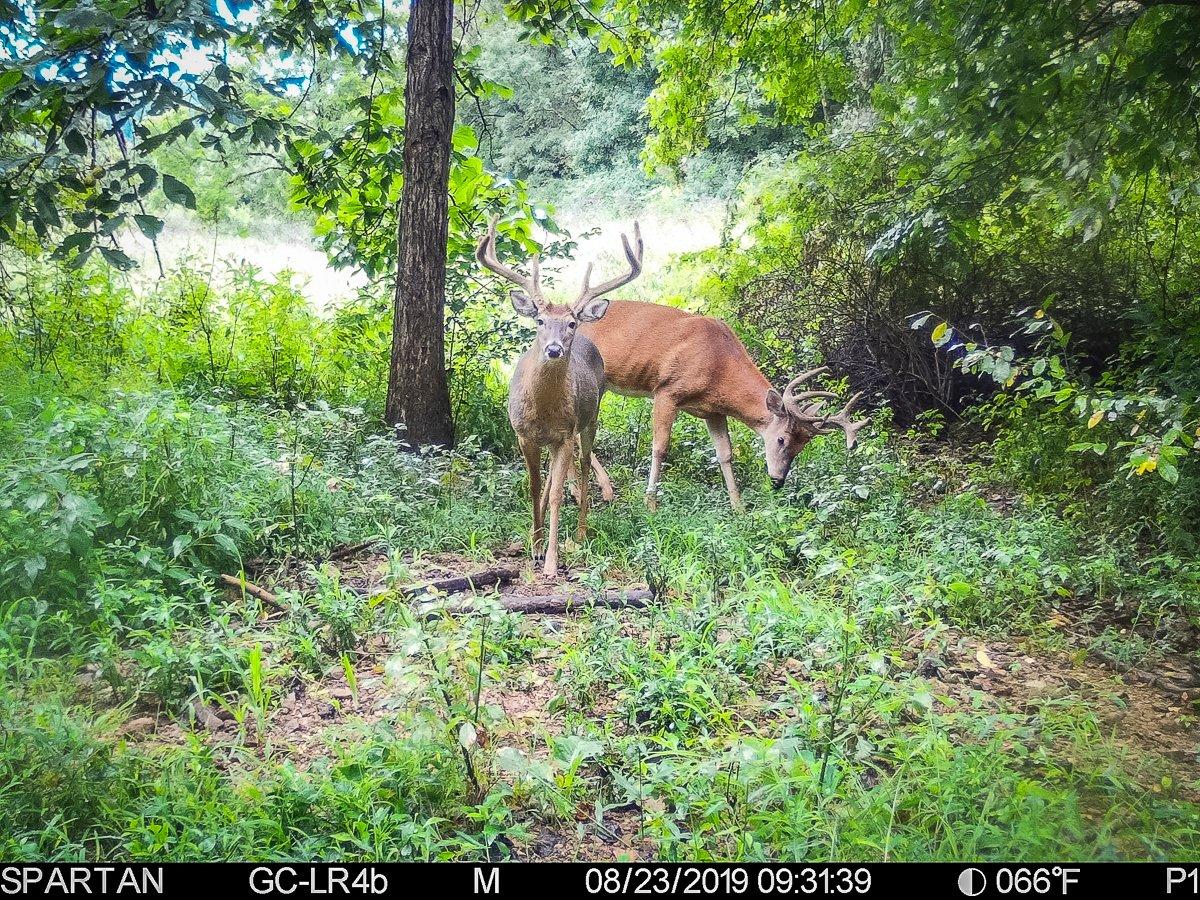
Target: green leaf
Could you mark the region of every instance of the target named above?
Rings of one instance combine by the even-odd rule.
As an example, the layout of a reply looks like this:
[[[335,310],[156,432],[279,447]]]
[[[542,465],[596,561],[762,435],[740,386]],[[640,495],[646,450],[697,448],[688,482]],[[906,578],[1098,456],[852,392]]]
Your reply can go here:
[[[60,13],[55,20],[55,24],[67,31],[97,31],[111,28],[115,23],[113,17],[106,11],[98,9],[93,6],[80,5]]]
[[[114,217],[103,223],[99,230],[102,235],[108,236],[113,234],[124,224],[126,216],[122,215]]]
[[[88,145],[86,140],[80,132],[73,128],[66,131],[64,135],[64,143],[71,152],[81,156],[87,153],[88,149]]]
[[[91,232],[81,231],[73,234],[64,239],[55,254],[59,258],[65,258],[73,251],[83,251],[91,246],[94,236]]]
[[[39,554],[24,560],[23,567],[27,577],[31,581],[35,580],[40,573],[46,568],[47,563],[45,557]]]
[[[240,558],[240,554],[234,540],[228,535],[224,533],[217,533],[214,537],[217,544],[232,558]]]
[[[196,206],[196,200],[193,192],[188,186],[170,174],[162,173],[162,188],[167,199],[174,203],[194,210]]]
[[[135,267],[136,263],[126,254],[118,248],[106,247],[100,247],[100,252],[106,261],[115,268],[126,271]]]
[[[42,223],[48,226],[58,228],[62,224],[56,206],[53,187],[47,183],[38,187],[34,194],[34,203]]]
[[[836,573],[839,573],[844,570],[844,563],[839,559],[827,562],[820,567],[815,574],[816,578],[821,579],[826,578]]]
[[[135,214],[134,219],[139,228],[146,237],[153,240],[162,232],[164,225],[162,220],[154,216],[146,214]]]

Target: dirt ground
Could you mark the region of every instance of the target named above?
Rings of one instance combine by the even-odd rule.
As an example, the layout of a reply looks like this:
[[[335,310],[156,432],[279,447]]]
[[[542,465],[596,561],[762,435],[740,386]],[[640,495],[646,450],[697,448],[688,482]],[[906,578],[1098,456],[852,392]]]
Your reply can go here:
[[[1057,651],[1034,648],[1031,641],[985,640],[956,628],[912,632],[902,649],[903,668],[930,681],[931,693],[963,708],[982,707],[993,712],[1034,713],[1039,705],[1067,700],[1082,701],[1096,713],[1108,737],[1137,755],[1163,758],[1185,798],[1200,803],[1200,726],[1195,705],[1200,696],[1200,670],[1185,656],[1169,656],[1153,671],[1119,673],[1079,648],[1072,620],[1056,612],[1068,649]],[[246,754],[288,759],[299,771],[331,753],[330,747],[383,720],[402,702],[385,675],[385,662],[395,651],[386,636],[375,636],[360,650],[353,687],[340,670],[310,681],[294,680],[261,729],[238,723],[225,709],[194,707],[189,721],[141,715],[125,724],[128,739],[183,744],[193,732],[212,747],[220,766],[235,767]],[[481,703],[503,710],[504,721],[493,727],[491,739],[524,746],[531,756],[546,753],[545,742],[530,737],[562,734],[565,728],[558,679],[560,653],[578,637],[572,616],[543,615],[548,646],[535,653],[534,663],[510,683],[485,685]],[[534,826],[531,840],[511,848],[519,859],[610,860],[655,858],[654,842],[641,836],[641,810],[635,805],[606,812],[602,824],[581,808],[574,828],[557,823]],[[367,595],[386,590],[387,556],[367,548],[334,561],[344,586]],[[417,582],[482,571],[487,565],[452,554],[421,556],[410,569]],[[500,596],[532,596],[580,589],[568,577],[558,580],[526,575],[499,589]],[[302,590],[308,577],[297,570],[277,572],[282,581]],[[529,571],[517,545],[499,563]],[[630,609],[630,628],[644,614]]]
[[[1200,803],[1200,722],[1193,703],[1200,697],[1200,673],[1186,656],[1168,657],[1157,671],[1119,673],[1081,651],[1049,652],[1031,649],[1028,642],[986,641],[952,628],[942,634],[935,645],[915,654],[918,674],[928,677],[940,692],[966,705],[976,693],[986,697],[996,711],[1027,712],[1047,703],[1069,699],[1083,702],[1096,713],[1108,737],[1140,756],[1155,755],[1167,761],[1185,799]]]

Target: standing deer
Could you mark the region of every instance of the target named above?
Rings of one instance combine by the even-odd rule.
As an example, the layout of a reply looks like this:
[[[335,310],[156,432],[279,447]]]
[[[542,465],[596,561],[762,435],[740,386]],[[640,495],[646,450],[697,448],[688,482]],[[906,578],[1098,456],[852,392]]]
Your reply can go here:
[[[676,417],[681,410],[704,420],[714,445],[732,507],[743,508],[732,465],[732,449],[726,419],[731,416],[743,422],[764,439],[767,472],[776,490],[783,486],[793,459],[814,436],[842,429],[849,450],[855,443],[858,432],[869,420],[850,421],[849,415],[863,394],[857,392],[836,415],[823,412],[823,400],[837,396],[829,391],[796,391],[804,382],[827,369],[813,369],[793,378],[780,395],[752,362],[744,345],[723,321],[658,304],[630,301],[613,301],[605,318],[582,329],[603,355],[608,389],[625,396],[653,396],[653,446],[646,501],[652,509],[657,507],[656,488]],[[609,480],[595,457],[591,462],[602,485]]]
[[[533,508],[533,551],[535,559],[540,545],[547,505],[549,510],[549,529],[543,571],[548,576],[557,572],[559,518],[564,489],[578,442],[580,454],[580,492],[577,540],[585,539],[588,508],[588,475],[600,403],[606,384],[604,360],[593,342],[579,334],[579,325],[600,321],[610,304],[603,296],[639,276],[644,252],[639,227],[634,224],[634,246],[621,234],[629,271],[597,286],[590,285],[592,265],[588,265],[581,294],[572,305],[547,303],[541,292],[539,258],[534,255],[528,279],[498,261],[496,253],[496,224],[494,220],[476,249],[478,263],[521,288],[510,292],[512,306],[519,315],[535,319],[537,328],[533,345],[519,358],[509,388],[509,418],[518,440],[527,468]],[[550,449],[550,467],[545,493],[541,491],[541,458],[543,446]],[[612,493],[604,472],[602,482],[608,496]]]

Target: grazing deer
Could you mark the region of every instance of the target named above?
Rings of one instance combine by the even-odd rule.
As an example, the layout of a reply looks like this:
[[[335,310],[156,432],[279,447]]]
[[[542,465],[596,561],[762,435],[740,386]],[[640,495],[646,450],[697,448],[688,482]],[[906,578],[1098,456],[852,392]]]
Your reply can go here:
[[[634,246],[623,233],[621,237],[630,271],[594,287],[590,284],[592,265],[588,265],[581,294],[572,305],[547,303],[541,292],[539,258],[534,255],[528,279],[498,261],[496,253],[496,224],[494,220],[476,249],[478,263],[521,288],[509,294],[516,313],[536,320],[536,337],[531,347],[519,358],[509,388],[509,416],[527,466],[533,509],[533,551],[535,559],[540,545],[547,505],[549,510],[549,528],[543,571],[548,576],[557,572],[559,518],[564,488],[578,441],[580,456],[580,492],[577,540],[585,539],[588,508],[588,475],[600,403],[606,384],[604,361],[593,342],[579,334],[579,325],[600,321],[610,304],[603,296],[639,276],[644,252],[640,229],[634,224]],[[545,493],[540,492],[542,447],[550,449],[550,468]],[[607,473],[603,474],[602,486],[607,485]]]
[[[743,344],[723,321],[658,304],[630,301],[613,301],[604,320],[586,326],[582,331],[598,348],[605,362],[607,387],[618,395],[653,397],[653,447],[646,502],[652,509],[657,507],[656,488],[669,445],[671,429],[680,410],[706,421],[733,508],[743,508],[734,475],[727,417],[736,417],[764,439],[767,472],[776,490],[783,486],[793,459],[814,436],[842,429],[849,450],[854,445],[858,432],[869,420],[850,421],[849,415],[863,394],[857,392],[836,415],[823,412],[823,400],[837,396],[827,391],[795,391],[804,382],[827,369],[813,369],[793,378],[781,394],[772,387],[753,362]],[[592,459],[598,480],[608,481],[598,460]]]

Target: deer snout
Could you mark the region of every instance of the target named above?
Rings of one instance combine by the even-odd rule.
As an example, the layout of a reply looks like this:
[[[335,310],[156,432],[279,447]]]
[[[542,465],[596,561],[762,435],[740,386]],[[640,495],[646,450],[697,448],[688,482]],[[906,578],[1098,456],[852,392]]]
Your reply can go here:
[[[781,490],[784,486],[786,481],[786,477],[777,477],[771,476],[770,480],[774,490]]]
[[[545,354],[548,359],[557,359],[562,357],[564,353],[564,347],[559,343],[555,342],[547,345],[545,349]]]

